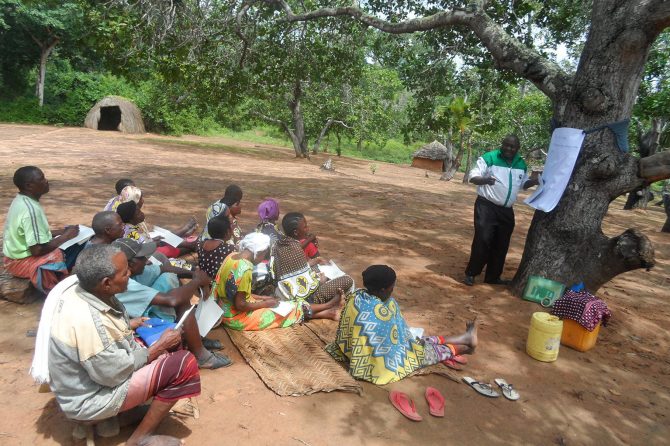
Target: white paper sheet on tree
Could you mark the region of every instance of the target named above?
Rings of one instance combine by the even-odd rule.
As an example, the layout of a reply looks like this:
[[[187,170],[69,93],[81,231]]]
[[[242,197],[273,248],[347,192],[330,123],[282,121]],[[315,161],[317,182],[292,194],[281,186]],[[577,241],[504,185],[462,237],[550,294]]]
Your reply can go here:
[[[79,232],[77,236],[65,242],[59,246],[59,249],[64,250],[76,244],[82,244],[86,242],[94,236],[94,232],[92,228],[87,227],[83,225],[79,225]]]
[[[570,179],[585,136],[584,130],[572,128],[557,128],[553,132],[540,184],[535,192],[525,200],[526,204],[538,210],[549,212],[554,209],[560,200]]]
[[[160,236],[162,237],[162,241],[171,246],[177,247],[183,242],[183,238],[180,237],[168,230],[154,225],[154,230],[150,233],[150,237],[153,238]]]
[[[214,297],[209,297],[211,298],[201,300],[197,307],[195,316],[196,318],[199,331],[201,337],[205,337],[214,326],[220,319],[223,314],[223,311],[216,301]]]

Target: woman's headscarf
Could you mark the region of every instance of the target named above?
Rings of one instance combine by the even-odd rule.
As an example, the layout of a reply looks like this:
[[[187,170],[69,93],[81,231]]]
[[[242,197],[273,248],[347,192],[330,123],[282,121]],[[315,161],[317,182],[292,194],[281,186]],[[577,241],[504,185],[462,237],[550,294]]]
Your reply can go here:
[[[265,234],[255,232],[251,232],[242,239],[240,243],[240,251],[247,250],[251,251],[253,254],[255,259],[258,253],[268,250],[270,246],[270,237]]]
[[[269,198],[260,203],[258,210],[258,215],[261,221],[277,220],[279,216],[279,204],[274,198]]]
[[[125,203],[129,201],[134,201],[137,205],[139,202],[142,197],[142,192],[139,188],[135,186],[130,185],[125,187],[122,191],[120,195],[121,199],[121,203]]]

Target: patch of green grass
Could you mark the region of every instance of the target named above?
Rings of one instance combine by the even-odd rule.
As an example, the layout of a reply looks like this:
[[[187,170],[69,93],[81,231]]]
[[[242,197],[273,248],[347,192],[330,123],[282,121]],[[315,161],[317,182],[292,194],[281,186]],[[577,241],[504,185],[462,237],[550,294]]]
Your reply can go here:
[[[293,148],[292,143],[284,135],[273,129],[264,127],[258,127],[256,128],[241,131],[237,131],[230,129],[215,129],[202,133],[203,136],[208,136],[217,137],[215,136],[225,137],[242,141],[279,146],[282,147]]]

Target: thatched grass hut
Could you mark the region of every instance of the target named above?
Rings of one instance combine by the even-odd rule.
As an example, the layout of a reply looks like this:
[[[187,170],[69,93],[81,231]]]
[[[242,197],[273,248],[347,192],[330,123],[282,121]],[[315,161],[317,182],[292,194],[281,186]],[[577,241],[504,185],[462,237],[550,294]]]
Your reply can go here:
[[[422,147],[413,154],[412,166],[423,169],[439,172],[443,172],[446,168],[445,163],[449,163],[453,156],[451,149],[446,147],[437,141],[434,141]]]
[[[84,127],[99,130],[111,130],[120,131],[126,133],[145,133],[145,128],[139,108],[129,100],[119,96],[109,96],[104,98],[94,105],[88,113],[84,122]]]

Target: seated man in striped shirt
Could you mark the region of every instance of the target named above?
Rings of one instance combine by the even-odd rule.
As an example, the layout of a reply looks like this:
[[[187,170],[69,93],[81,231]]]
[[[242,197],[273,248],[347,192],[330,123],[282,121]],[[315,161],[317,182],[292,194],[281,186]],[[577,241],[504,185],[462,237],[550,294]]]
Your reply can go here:
[[[62,278],[66,277],[82,247],[76,243],[63,252],[59,246],[78,235],[79,229],[77,225],[67,226],[63,229],[51,231],[44,211],[40,203],[40,198],[49,192],[49,183],[44,174],[37,166],[24,166],[15,171],[13,181],[19,191],[10,206],[5,223],[3,239],[4,268],[15,277],[30,279],[35,288],[45,293],[55,286]]]

